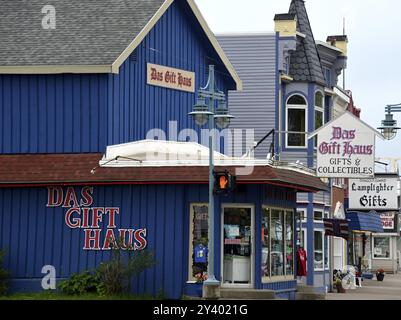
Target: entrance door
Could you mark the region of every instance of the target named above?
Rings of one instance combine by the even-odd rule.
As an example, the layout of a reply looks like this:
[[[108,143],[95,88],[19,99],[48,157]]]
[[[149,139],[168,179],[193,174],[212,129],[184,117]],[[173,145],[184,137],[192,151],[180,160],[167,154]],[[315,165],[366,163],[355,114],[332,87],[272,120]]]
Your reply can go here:
[[[228,205],[222,207],[222,238],[223,242],[222,247],[222,285],[225,287],[244,287],[253,288],[254,260],[254,239],[253,235],[254,225],[254,210],[252,206],[240,206]]]

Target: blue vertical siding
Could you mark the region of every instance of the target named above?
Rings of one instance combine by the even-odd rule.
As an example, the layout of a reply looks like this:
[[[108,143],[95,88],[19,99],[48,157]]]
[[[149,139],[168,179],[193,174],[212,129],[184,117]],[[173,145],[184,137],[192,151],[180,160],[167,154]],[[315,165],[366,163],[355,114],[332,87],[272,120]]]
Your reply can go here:
[[[73,74],[51,75],[0,75],[0,154],[21,153],[73,153],[104,152],[107,145],[115,144],[144,139],[148,131],[155,128],[163,129],[167,134],[169,121],[178,121],[178,131],[184,128],[196,128],[193,120],[187,115],[195,102],[195,94],[147,85],[147,62],[153,63],[196,72],[196,89],[206,84],[209,63],[215,64],[217,73],[216,79],[219,90],[235,89],[235,83],[207,39],[186,1],[175,1],[135,51],[136,59],[129,57],[120,68],[119,74]]]
[[[0,75],[0,153],[6,154],[27,153],[63,153],[96,152],[103,151],[106,144],[106,130],[107,126],[105,114],[107,110],[107,102],[105,98],[107,81],[107,75],[79,75],[66,74],[62,75]]]
[[[196,101],[196,94],[154,86],[147,85],[147,62],[195,72],[196,76],[195,87],[197,92],[199,87],[206,85],[207,81],[209,62],[216,64],[216,79],[218,88],[227,93],[227,89],[235,89],[235,85],[230,75],[208,42],[203,32],[185,3],[177,1],[173,4],[150,32],[133,54],[135,59],[128,58],[120,68],[119,74],[109,76],[108,99],[108,144],[110,145],[145,139],[148,132],[155,128],[164,130],[169,140],[169,121],[178,121],[178,133],[183,129],[193,129],[199,131],[192,118],[188,116]]]
[[[94,202],[92,207],[120,207],[120,214],[116,216],[116,231],[120,228],[147,228],[148,248],[154,252],[157,263],[154,267],[147,270],[134,281],[133,292],[141,294],[145,293],[156,295],[163,291],[169,298],[180,298],[183,294],[188,275],[190,212],[190,203],[208,202],[208,185],[175,186],[157,185],[153,186],[94,186]],[[110,251],[83,251],[84,239],[84,231],[80,229],[70,229],[65,224],[65,208],[47,208],[47,188],[15,188],[13,189],[0,189],[0,248],[7,249],[5,267],[11,271],[13,288],[17,291],[41,290],[41,270],[44,265],[53,265],[56,269],[58,279],[68,278],[72,273],[95,269],[101,262],[110,259]],[[260,239],[261,208],[263,204],[288,208],[295,208],[295,202],[290,200],[269,201],[266,196],[268,187],[252,185],[247,187],[246,192],[216,198],[215,220],[216,224],[215,249],[216,273],[218,277],[221,273],[220,253],[221,249],[221,213],[220,209],[222,204],[241,203],[254,205],[256,213],[255,220],[255,239]],[[260,243],[256,242],[256,265],[255,284],[257,288],[261,288],[260,277]],[[102,237],[104,238],[107,220],[102,224]],[[76,192],[79,197],[81,187],[75,187]],[[280,188],[280,192],[287,191]]]

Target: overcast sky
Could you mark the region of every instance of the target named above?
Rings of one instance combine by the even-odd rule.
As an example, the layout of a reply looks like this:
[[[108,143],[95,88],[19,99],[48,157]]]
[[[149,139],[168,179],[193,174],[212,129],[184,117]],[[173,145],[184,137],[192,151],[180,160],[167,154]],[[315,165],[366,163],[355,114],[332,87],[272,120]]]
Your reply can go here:
[[[306,0],[306,5],[314,34],[316,40],[325,40],[328,35],[343,34],[343,18],[346,18],[346,32],[349,38],[348,63],[348,68],[346,72],[346,89],[352,89],[356,105],[362,109],[362,119],[375,128],[379,126],[381,121],[384,117],[384,108],[386,104],[401,103],[401,27],[399,17],[401,2],[397,0]],[[212,30],[216,33],[235,32],[247,32],[274,31],[274,25],[273,20],[275,13],[287,13],[292,0],[195,0]],[[394,140],[383,142],[378,139],[376,157],[401,157],[401,131]],[[394,115],[401,125],[401,113]]]

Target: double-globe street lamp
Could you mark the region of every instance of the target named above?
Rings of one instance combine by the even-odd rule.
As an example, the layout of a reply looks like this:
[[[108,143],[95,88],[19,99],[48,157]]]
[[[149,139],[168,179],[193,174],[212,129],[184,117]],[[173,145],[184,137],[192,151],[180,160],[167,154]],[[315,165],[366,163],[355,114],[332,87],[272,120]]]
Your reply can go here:
[[[208,278],[203,285],[207,287],[203,294],[207,298],[209,293],[213,299],[213,289],[210,287],[219,287],[220,283],[215,277],[214,246],[214,235],[215,231],[214,220],[214,186],[215,182],[214,175],[214,155],[215,143],[214,134],[215,125],[220,129],[224,129],[228,127],[233,116],[229,114],[226,98],[225,94],[217,89],[215,78],[215,70],[214,65],[209,65],[209,74],[207,86],[199,89],[198,94],[197,103],[193,106],[193,112],[188,114],[193,117],[197,126],[204,126],[209,121],[209,184],[208,233]],[[208,288],[212,289],[210,294]],[[217,109],[215,108],[217,102]]]
[[[388,140],[390,140],[394,139],[397,133],[397,131],[401,129],[400,127],[397,127],[397,122],[393,117],[393,113],[397,112],[401,112],[401,104],[395,104],[391,105],[387,105],[385,110],[386,112],[385,120],[382,121],[382,126],[378,128],[381,132],[384,137]]]

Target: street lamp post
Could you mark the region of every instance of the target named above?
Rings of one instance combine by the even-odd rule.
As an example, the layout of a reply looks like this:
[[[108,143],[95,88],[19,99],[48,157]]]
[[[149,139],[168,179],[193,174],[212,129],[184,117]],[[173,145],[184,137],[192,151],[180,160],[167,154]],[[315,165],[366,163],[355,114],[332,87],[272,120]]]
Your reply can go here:
[[[219,290],[220,282],[216,279],[215,274],[214,247],[214,237],[215,233],[214,216],[214,143],[214,129],[216,124],[219,129],[227,128],[233,116],[229,115],[226,100],[225,94],[216,88],[214,65],[210,65],[208,82],[205,88],[199,89],[197,103],[189,115],[193,116],[197,125],[203,126],[209,121],[209,199],[208,240],[208,278],[204,283],[204,291],[203,296],[206,298],[220,298]],[[215,108],[216,101],[218,104],[217,111]],[[209,104],[205,103],[208,99]]]
[[[401,129],[400,127],[397,127],[397,122],[393,117],[393,113],[397,112],[401,112],[401,104],[395,104],[393,105],[387,105],[386,110],[385,108],[386,113],[385,120],[382,121],[382,126],[378,128],[386,139],[390,140],[394,139],[397,133],[397,131]]]

